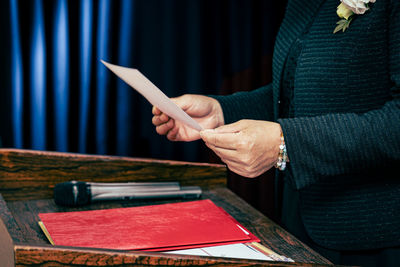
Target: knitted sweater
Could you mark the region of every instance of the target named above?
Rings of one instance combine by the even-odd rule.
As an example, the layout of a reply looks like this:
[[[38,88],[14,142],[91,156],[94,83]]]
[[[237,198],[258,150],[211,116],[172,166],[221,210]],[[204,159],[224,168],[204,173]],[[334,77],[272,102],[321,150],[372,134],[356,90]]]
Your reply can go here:
[[[289,0],[285,16],[275,43],[273,63],[273,82],[257,90],[216,97],[223,109],[225,122],[230,123],[242,119],[255,119],[276,121],[280,123],[284,134],[290,163],[285,171],[285,179],[289,179],[294,188],[300,192],[300,215],[308,234],[317,244],[331,249],[348,250],[372,249],[400,245],[400,166],[400,120],[400,0],[377,0],[364,15],[356,15],[346,32],[332,33],[339,18],[335,12],[340,0]],[[298,56],[294,80],[293,104],[293,117],[284,119],[279,116],[279,98],[282,87],[282,75],[287,55],[292,45],[300,35],[304,37],[302,50]]]

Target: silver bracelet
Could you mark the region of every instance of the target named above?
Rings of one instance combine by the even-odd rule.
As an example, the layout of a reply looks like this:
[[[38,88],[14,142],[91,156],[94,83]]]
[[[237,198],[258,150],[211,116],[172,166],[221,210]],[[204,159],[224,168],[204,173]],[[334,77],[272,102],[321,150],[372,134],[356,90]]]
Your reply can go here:
[[[286,145],[284,139],[283,133],[281,133],[281,143],[279,146],[279,151],[278,160],[275,165],[275,168],[277,168],[281,171],[284,171],[286,168],[288,160]]]

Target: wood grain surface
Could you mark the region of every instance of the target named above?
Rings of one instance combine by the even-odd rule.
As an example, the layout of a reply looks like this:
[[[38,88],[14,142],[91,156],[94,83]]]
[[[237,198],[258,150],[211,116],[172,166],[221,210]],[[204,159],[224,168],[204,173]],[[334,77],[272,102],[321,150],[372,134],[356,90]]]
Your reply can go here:
[[[0,149],[0,192],[6,200],[22,200],[46,198],[52,198],[54,184],[72,180],[98,182],[133,182],[177,181],[184,185],[196,185],[206,188],[226,185],[226,166],[214,164],[182,162],[174,161],[144,159],[112,156],[85,155],[79,154],[11,149]]]
[[[16,266],[24,267],[25,266],[50,266],[54,267],[61,266],[112,266],[116,267],[123,266],[244,266],[302,266],[306,267],[329,266],[332,265],[309,263],[296,263],[270,262],[251,260],[205,257],[181,255],[176,255],[145,252],[137,253],[133,253],[118,251],[104,251],[85,249],[79,249],[66,247],[60,248],[56,247],[43,249],[43,248],[16,246]]]
[[[121,157],[99,156],[7,149],[0,149],[0,242],[3,247],[1,251],[6,253],[4,257],[8,262],[5,266],[152,266],[156,265],[171,266],[207,265],[216,266],[325,266],[331,263],[295,238],[225,187],[226,168],[221,165],[125,158]],[[78,180],[106,182],[149,181],[178,181],[185,185],[200,185],[203,190],[202,199],[210,199],[216,204],[224,209],[260,239],[262,244],[280,254],[293,259],[296,263],[272,262],[238,259],[175,255],[161,253],[94,249],[83,249],[72,247],[51,246],[38,225],[38,213],[87,210],[150,205],[183,201],[174,199],[167,200],[113,201],[94,203],[87,206],[72,208],[57,206],[52,198],[52,192],[55,184],[73,179]]]
[[[5,205],[4,200],[0,206],[2,210],[1,216],[2,220],[8,222],[8,228],[19,229],[9,232],[12,238],[19,247],[16,251],[16,263],[24,265],[28,263],[26,258],[29,253],[33,253],[27,258],[37,257],[35,265],[41,259],[43,264],[47,261],[55,261],[48,258],[54,253],[60,257],[59,262],[66,265],[63,253],[63,247],[51,246],[42,232],[38,225],[38,213],[43,212],[54,212],[87,210],[112,208],[138,206],[177,202],[182,200],[144,201],[128,201],[118,202],[114,201],[94,204],[77,208],[69,208],[57,206],[52,199],[10,201]],[[202,199],[210,199],[216,204],[224,209],[253,233],[262,240],[262,244],[280,254],[291,258],[297,262],[305,263],[324,264],[329,264],[331,263],[289,234],[273,222],[257,211],[229,190],[224,188],[215,188],[208,191],[204,192]],[[75,255],[79,258],[90,257],[87,255],[82,257],[83,253],[78,251],[67,255]],[[131,259],[139,260],[129,253],[124,252],[121,254]],[[102,250],[90,250],[92,255],[91,258],[100,253],[100,255]],[[158,258],[168,258],[167,255],[156,253]],[[143,252],[131,252],[136,255],[148,254]],[[140,258],[141,265],[143,262],[144,258]],[[174,259],[172,265],[177,264]],[[51,254],[47,249],[51,248]],[[211,258],[214,262],[216,258]],[[201,257],[200,260],[206,260]],[[111,261],[115,260],[111,257]]]

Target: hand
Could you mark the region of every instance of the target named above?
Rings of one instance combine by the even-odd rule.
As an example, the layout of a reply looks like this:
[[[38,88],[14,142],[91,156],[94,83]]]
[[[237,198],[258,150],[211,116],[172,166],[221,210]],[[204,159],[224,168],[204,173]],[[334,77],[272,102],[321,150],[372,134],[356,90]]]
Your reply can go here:
[[[215,152],[228,167],[232,171],[242,176],[253,178],[262,174],[274,166],[278,159],[281,132],[282,130],[280,124],[268,121],[246,120],[242,120],[235,123],[222,126],[213,130],[204,130],[200,132],[200,136],[205,142],[207,146]]]
[[[195,120],[205,129],[213,129],[224,124],[223,111],[218,101],[210,97],[199,95],[191,95],[187,94],[182,96],[171,99],[190,116]],[[171,118],[167,115],[161,112],[157,107],[153,107],[152,111],[153,115],[152,122],[156,127],[157,134],[166,135],[169,140],[174,141],[193,141],[201,138],[198,131],[182,123]]]

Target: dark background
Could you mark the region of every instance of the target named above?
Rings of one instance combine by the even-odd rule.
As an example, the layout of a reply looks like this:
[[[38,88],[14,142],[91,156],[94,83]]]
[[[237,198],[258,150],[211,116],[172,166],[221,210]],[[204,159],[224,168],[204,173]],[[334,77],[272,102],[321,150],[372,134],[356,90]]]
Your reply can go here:
[[[238,91],[251,90],[271,82],[271,61],[274,41],[287,1],[259,0],[188,0],[109,0],[95,1],[90,0],[90,16],[83,15],[83,1],[47,0],[18,1],[7,0],[0,3],[1,48],[0,83],[0,147],[11,147],[96,154],[103,154],[205,162],[220,162],[200,141],[188,143],[171,142],[157,135],[151,123],[151,107],[143,97],[125,85],[109,72],[102,69],[99,60],[103,59],[116,64],[137,68],[170,97],[187,93],[206,94],[228,94]],[[272,175],[265,175],[256,179],[245,179],[231,173],[227,185],[261,211],[273,217]],[[63,6],[67,26],[67,38],[61,40],[67,47],[67,62],[57,62],[60,43],[55,43],[56,37],[60,37],[57,12]],[[68,68],[64,75],[68,81],[65,93],[65,108],[61,109],[54,101],[59,89],[55,85],[57,64],[63,64]],[[42,41],[38,48],[44,55],[45,70],[40,73],[40,68],[35,68],[35,55],[33,47],[37,28],[42,30]],[[15,97],[14,66],[17,54],[20,58],[23,84],[21,95]],[[82,68],[84,40],[90,40],[88,64],[90,72]],[[36,96],[44,97],[43,116],[35,116]],[[82,104],[83,76],[88,77],[90,84],[87,89],[89,101]],[[45,77],[45,84],[40,95],[33,83],[35,77]],[[83,38],[81,33],[84,21],[91,21],[90,33]],[[16,100],[22,101],[21,109],[15,109]],[[19,39],[20,50],[15,49]],[[82,124],[87,128],[82,131]]]

